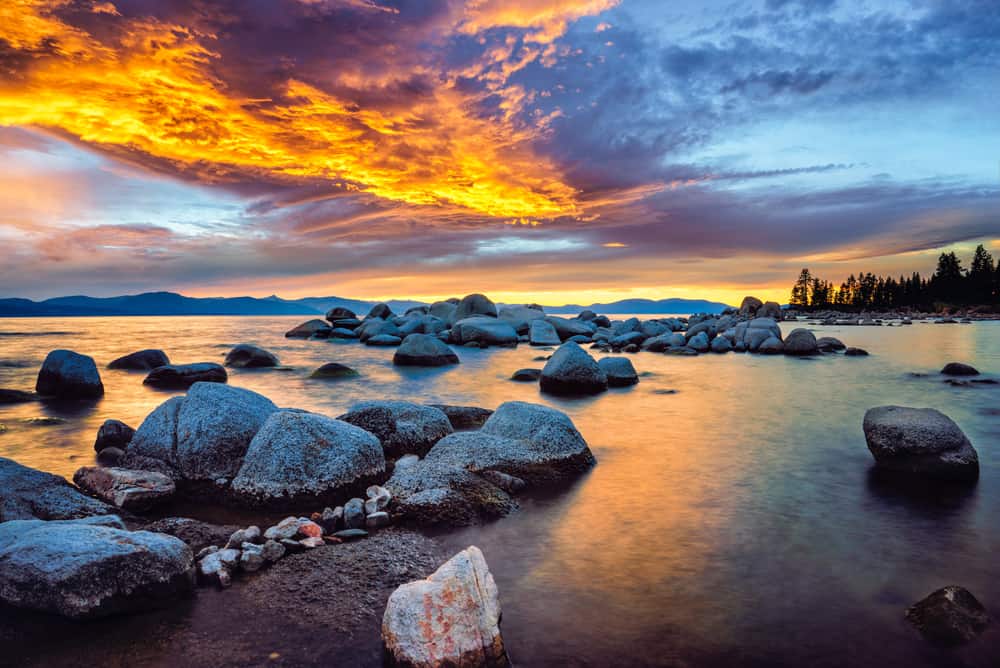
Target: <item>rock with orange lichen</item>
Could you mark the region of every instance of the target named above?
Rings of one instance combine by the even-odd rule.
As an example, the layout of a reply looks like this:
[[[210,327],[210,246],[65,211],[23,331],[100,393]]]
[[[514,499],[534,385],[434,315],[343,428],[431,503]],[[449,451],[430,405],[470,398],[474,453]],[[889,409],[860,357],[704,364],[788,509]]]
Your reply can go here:
[[[394,591],[388,600],[382,623],[382,634],[387,656],[395,665],[410,668],[439,668],[445,666],[458,666],[464,668],[505,667],[510,665],[499,628],[501,613],[498,589],[481,552],[476,546],[471,546],[453,557],[427,578],[402,585]]]

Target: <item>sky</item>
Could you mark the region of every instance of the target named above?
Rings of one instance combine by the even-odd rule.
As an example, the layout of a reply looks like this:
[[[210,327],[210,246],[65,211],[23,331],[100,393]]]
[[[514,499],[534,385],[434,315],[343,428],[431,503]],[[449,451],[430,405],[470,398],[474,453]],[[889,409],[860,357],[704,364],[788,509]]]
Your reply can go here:
[[[167,289],[195,296],[325,296],[436,299],[479,291],[503,302],[587,303],[637,297],[688,297],[736,303],[746,294],[784,302],[801,267],[839,283],[851,272],[931,272],[942,249],[968,255],[979,242],[1000,256],[1000,17],[995,0],[703,0],[699,3],[652,0],[3,0],[0,17],[0,296],[43,298],[69,294],[106,296]]]

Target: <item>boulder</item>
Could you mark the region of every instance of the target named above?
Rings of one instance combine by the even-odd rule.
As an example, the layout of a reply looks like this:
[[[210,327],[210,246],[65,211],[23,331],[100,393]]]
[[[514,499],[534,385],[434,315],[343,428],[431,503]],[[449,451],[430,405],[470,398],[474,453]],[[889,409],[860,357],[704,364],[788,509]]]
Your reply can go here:
[[[847,346],[838,339],[834,337],[820,337],[816,339],[816,346],[819,351],[824,352],[831,352],[845,350]]]
[[[394,459],[406,454],[416,454],[422,456],[437,442],[443,437],[452,433],[453,429],[447,415],[435,408],[402,401],[368,401],[355,404],[349,412],[337,418],[374,434],[380,441],[387,459]]]
[[[402,339],[398,336],[387,334],[380,334],[367,338],[364,343],[369,346],[376,346],[391,347],[400,345],[402,343]]]
[[[135,431],[132,427],[118,420],[110,419],[104,422],[98,431],[94,446],[94,450],[98,452],[111,447],[117,448],[125,450],[134,435]]]
[[[598,365],[601,370],[606,375],[609,387],[624,387],[637,384],[639,380],[637,372],[629,359],[622,357],[603,357],[598,361]]]
[[[236,346],[226,355],[225,362],[225,366],[235,368],[255,368],[274,367],[280,364],[279,359],[272,353],[262,348],[249,344],[242,343]]]
[[[432,304],[429,308],[429,314],[438,318],[448,324],[453,322],[452,318],[457,308],[457,304],[449,301],[440,301]]]
[[[587,321],[575,319],[571,319],[555,316],[546,316],[545,321],[552,325],[562,342],[574,336],[581,335],[590,337],[594,334],[597,328],[596,321]]]
[[[772,301],[768,301],[759,307],[756,312],[756,317],[767,317],[772,318],[777,321],[781,321],[783,317],[780,305],[776,302]]]
[[[353,425],[318,414],[296,411],[279,411],[271,414],[249,444],[241,466],[231,485],[232,493],[247,505],[258,507],[279,507],[335,504],[346,499],[381,478],[385,470],[385,461],[381,445],[373,434]]]
[[[175,485],[172,479],[161,473],[112,467],[81,467],[73,476],[74,483],[83,490],[123,510],[140,512],[145,511],[171,498],[175,491]]]
[[[360,341],[367,342],[371,339],[380,336],[390,336],[402,339],[402,333],[397,325],[393,322],[384,320],[377,318],[367,320],[359,327],[355,331]]]
[[[860,348],[854,347],[849,347],[844,352],[845,356],[867,356],[870,354],[865,350]]]
[[[558,346],[561,342],[560,338],[552,324],[543,319],[536,319],[531,321],[529,331],[529,341],[531,345],[538,346],[546,346],[553,345]]]
[[[781,354],[784,350],[784,345],[782,341],[776,337],[770,336],[760,344],[756,351],[762,354]]]
[[[358,338],[358,334],[353,330],[343,327],[337,327],[332,329],[328,338],[333,339],[345,339],[352,340]]]
[[[43,520],[64,520],[111,514],[116,511],[112,506],[87,496],[59,476],[26,467],[10,459],[0,458],[0,523],[16,520],[38,519]]]
[[[11,389],[4,389],[0,388],[0,405],[10,404],[27,403],[36,401],[40,398],[35,393]]]
[[[990,619],[984,606],[967,590],[959,586],[952,585],[939,589],[913,605],[906,610],[905,617],[928,640],[935,644],[946,646],[953,646],[963,644],[973,639],[983,632],[990,623]]]
[[[504,306],[499,308],[499,319],[509,323],[520,334],[528,334],[531,323],[544,319],[545,315],[543,310],[524,306]]]
[[[349,500],[344,506],[344,515],[343,513],[344,524],[347,529],[363,529],[365,525],[364,501],[356,497]]]
[[[464,319],[476,316],[484,316],[493,318],[497,318],[497,309],[494,303],[488,298],[481,294],[471,294],[464,297],[458,304],[449,321],[452,324]]]
[[[552,355],[543,368],[540,379],[541,390],[552,394],[563,395],[578,395],[595,394],[605,391],[608,386],[608,379],[592,356],[574,342],[567,342],[560,346]]]
[[[621,348],[633,344],[639,345],[644,342],[647,336],[640,331],[633,331],[612,337],[608,343],[614,348]],[[568,340],[578,340],[575,336]],[[588,340],[589,340],[589,337],[584,337]]]
[[[115,447],[107,447],[97,453],[96,459],[101,466],[117,466],[125,455],[125,451],[123,449]]]
[[[733,351],[733,345],[730,340],[730,339],[724,336],[718,336],[711,341],[710,348],[711,352],[716,353],[725,353]]]
[[[454,430],[459,430],[475,429],[482,426],[495,411],[479,407],[432,404],[430,406],[442,411],[448,418]]]
[[[454,556],[426,579],[404,584],[392,593],[387,603],[382,623],[382,635],[386,654],[395,665],[417,668],[441,668],[449,666],[502,668],[510,665],[499,629],[501,611],[497,587],[480,550],[473,545]]]
[[[315,335],[329,335],[331,328],[325,321],[318,319],[313,319],[299,325],[285,333],[285,338],[309,338]]]
[[[463,468],[476,473],[491,470],[497,470],[523,479],[532,484],[556,483],[571,479],[593,466],[596,461],[587,444],[566,414],[545,406],[523,402],[506,402],[500,406],[479,431],[455,433],[440,440],[427,455],[426,462]]]
[[[174,536],[188,544],[196,555],[204,549],[215,546],[225,545],[228,539],[238,528],[232,525],[217,525],[186,517],[166,517],[147,524],[142,528],[147,531],[162,533]]]
[[[393,363],[399,366],[414,366],[435,367],[460,363],[457,355],[450,347],[435,336],[427,334],[414,333],[407,336],[394,354]]]
[[[39,372],[36,383],[36,392],[41,395],[72,399],[103,397],[104,389],[94,358],[68,350],[54,350],[48,354]]]
[[[162,350],[154,349],[147,349],[132,353],[116,359],[107,365],[109,369],[139,370],[148,371],[161,366],[165,366],[170,364],[169,358]]]
[[[462,344],[477,343],[482,345],[505,346],[517,345],[519,337],[515,329],[507,322],[484,316],[476,316],[459,320],[455,322],[451,330],[451,338],[454,342]]]
[[[126,455],[126,466],[133,468],[146,468],[147,461],[159,461],[175,480],[198,481],[224,487],[238,471],[250,442],[270,415],[278,410],[270,400],[249,390],[215,383],[195,383],[185,396],[171,398],[148,415],[135,433]]]
[[[864,417],[863,428],[868,446],[878,466],[887,470],[936,478],[964,481],[975,481],[979,474],[979,463],[977,454],[971,443],[956,423],[939,411],[929,408],[912,408],[896,406],[882,406],[867,410]]]
[[[763,302],[757,298],[752,296],[747,296],[742,301],[739,310],[739,316],[754,318],[759,309],[763,306]]]
[[[390,307],[384,303],[378,303],[371,308],[366,318],[369,319],[375,318],[388,319],[394,315]]]
[[[23,520],[0,523],[0,599],[11,605],[76,618],[95,617],[158,607],[190,592],[193,587],[192,551],[183,541],[168,535],[143,531],[128,532],[118,517],[62,521]]]
[[[315,379],[333,379],[352,378],[360,376],[359,372],[345,365],[337,363],[327,363],[312,372],[309,377]]]
[[[783,342],[783,352],[787,355],[811,355],[818,353],[818,347],[816,338],[811,331],[803,328],[797,328],[790,332]]]
[[[525,368],[515,371],[511,376],[511,380],[521,382],[538,382],[542,373],[541,369],[529,368]]]
[[[687,346],[691,349],[700,353],[708,352],[710,348],[710,342],[708,333],[705,331],[700,331],[687,341]]]
[[[970,376],[979,375],[979,371],[975,368],[966,364],[955,362],[950,362],[941,369],[941,374],[955,376]]]
[[[326,320],[332,323],[338,321],[352,319],[356,319],[356,314],[348,308],[338,306],[330,309],[326,314]]]
[[[151,371],[144,380],[144,384],[163,389],[182,389],[190,387],[196,383],[227,383],[228,375],[224,367],[214,363],[206,362],[180,365],[169,365],[156,368]]]

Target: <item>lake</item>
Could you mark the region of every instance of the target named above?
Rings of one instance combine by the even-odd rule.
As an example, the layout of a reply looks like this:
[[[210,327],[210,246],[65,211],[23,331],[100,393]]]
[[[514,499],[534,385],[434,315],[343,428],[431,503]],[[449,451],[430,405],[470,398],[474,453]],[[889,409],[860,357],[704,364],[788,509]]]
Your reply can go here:
[[[597,457],[598,465],[566,492],[521,499],[521,510],[499,522],[440,535],[448,553],[474,543],[482,549],[501,590],[504,641],[517,666],[845,666],[1000,666],[1000,622],[967,646],[946,651],[928,645],[903,619],[904,608],[941,586],[960,583],[1000,617],[1000,386],[951,387],[936,373],[948,361],[964,361],[991,375],[1000,372],[1000,322],[884,327],[812,327],[817,332],[869,350],[871,357],[828,355],[805,359],[734,354],[681,357],[641,352],[630,357],[642,377],[639,385],[584,399],[560,399],[540,394],[537,384],[508,381],[515,369],[540,366],[538,349],[456,349],[462,364],[448,369],[395,368],[391,349],[282,337],[302,317],[124,317],[120,318],[0,319],[0,387],[29,390],[47,351],[64,347],[95,357],[107,391],[99,402],[66,406],[34,403],[0,407],[0,455],[69,478],[78,467],[93,464],[95,432],[105,419],[116,418],[134,426],[171,394],[143,386],[143,374],[103,369],[110,360],[137,349],[163,348],[175,363],[218,361],[237,342],[257,343],[279,355],[283,370],[230,370],[230,383],[262,393],[284,407],[300,407],[336,417],[358,400],[386,398],[494,407],[510,399],[548,404],[569,414]],[[865,409],[884,404],[937,408],[958,422],[979,452],[982,476],[973,487],[901,487],[875,476],[861,426]],[[142,642],[142,637],[122,640],[113,621],[97,623],[74,641],[98,650],[103,643]],[[358,369],[362,377],[333,383],[307,379],[310,370],[334,360]],[[185,665],[166,642],[143,656],[154,665]],[[38,426],[22,420],[44,416],[64,418],[64,424]],[[268,647],[281,645],[281,619],[275,619]],[[231,592],[202,592],[201,597],[215,605]],[[44,647],[32,649],[39,666],[48,663]],[[379,657],[366,654],[356,662],[378,666]],[[169,623],[185,624],[184,612]]]

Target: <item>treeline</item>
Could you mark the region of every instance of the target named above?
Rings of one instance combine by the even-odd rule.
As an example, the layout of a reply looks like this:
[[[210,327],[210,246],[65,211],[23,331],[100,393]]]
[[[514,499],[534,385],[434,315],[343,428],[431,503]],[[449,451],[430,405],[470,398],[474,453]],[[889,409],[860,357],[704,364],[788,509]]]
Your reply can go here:
[[[802,270],[791,291],[790,306],[797,308],[839,308],[850,309],[907,307],[927,311],[938,310],[945,306],[1000,305],[1000,263],[995,265],[992,255],[980,244],[976,249],[968,269],[963,268],[962,262],[954,252],[943,253],[939,256],[937,268],[933,275],[926,278],[916,271],[909,276],[878,276],[871,273],[853,274],[839,286],[815,276],[806,267]]]

